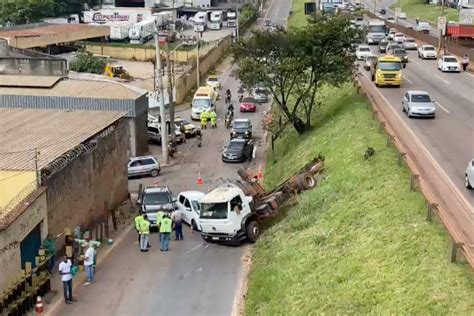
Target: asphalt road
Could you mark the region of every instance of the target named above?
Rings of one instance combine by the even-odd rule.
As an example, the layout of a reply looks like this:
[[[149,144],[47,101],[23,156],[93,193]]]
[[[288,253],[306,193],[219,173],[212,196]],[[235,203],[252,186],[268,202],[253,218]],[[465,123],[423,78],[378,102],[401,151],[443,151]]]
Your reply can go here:
[[[158,250],[158,234],[152,234],[150,242],[152,247],[148,253],[139,252],[136,233],[132,229],[98,268],[94,284],[80,288],[76,296],[78,302],[63,306],[56,314],[61,315],[230,315],[233,310],[236,292],[243,275],[243,266],[242,257],[247,246],[231,247],[205,243],[197,232],[192,234],[190,229],[184,229],[184,241],[171,241],[169,252],[163,253]],[[205,130],[203,136],[203,146],[198,149],[196,139],[188,139],[186,143],[178,146],[178,153],[171,161],[170,165],[162,168],[160,176],[156,178],[144,178],[129,181],[129,192],[135,192],[141,182],[144,186],[151,185],[158,180],[160,184],[169,185],[174,194],[184,190],[199,190],[205,192],[219,184],[222,178],[237,178],[236,170],[241,166],[258,170],[264,159],[264,133],[261,123],[261,111],[269,108],[269,104],[258,106],[256,113],[239,113],[237,95],[238,81],[232,77],[230,60],[226,60],[217,70],[223,83],[222,96],[228,87],[233,91],[233,103],[236,108],[235,117],[250,118],[253,126],[256,149],[254,158],[251,163],[235,164],[226,164],[221,161],[221,154],[223,147],[229,139],[229,132],[223,125],[225,110],[223,98],[218,102],[218,128]],[[280,10],[272,9],[268,16],[283,23],[285,14]],[[151,152],[160,158],[161,148],[156,146],[150,146]],[[190,117],[190,108],[177,114],[187,119]],[[204,178],[204,185],[196,185],[198,173]],[[286,0],[274,0],[276,8],[282,3],[286,4]]]
[[[464,174],[468,161],[474,157],[474,75],[469,73],[443,73],[437,70],[437,60],[424,60],[418,59],[416,51],[411,51],[409,55],[409,62],[403,73],[404,80],[401,88],[378,88],[391,106],[397,109],[399,114],[408,124],[462,193],[474,208],[474,192],[466,190],[464,186]],[[409,90],[426,90],[436,102],[437,108],[436,118],[432,120],[420,119],[408,119],[402,111],[401,103],[404,93]],[[376,53],[376,46],[372,46],[372,51]],[[367,76],[370,73],[363,71]]]

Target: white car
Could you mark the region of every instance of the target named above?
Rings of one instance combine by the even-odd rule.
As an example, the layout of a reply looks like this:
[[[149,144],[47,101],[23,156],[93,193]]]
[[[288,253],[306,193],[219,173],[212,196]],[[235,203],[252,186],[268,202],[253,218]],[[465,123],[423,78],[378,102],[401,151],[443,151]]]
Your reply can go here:
[[[427,22],[419,22],[416,28],[416,30],[423,33],[428,34],[430,33],[431,27],[429,23]]]
[[[442,71],[443,72],[459,72],[461,71],[461,67],[459,62],[455,56],[451,56],[446,55],[442,56],[438,59],[438,70]]]
[[[409,118],[416,117],[426,117],[435,118],[436,112],[436,108],[434,102],[430,97],[428,93],[424,91],[419,91],[413,90],[406,92],[403,98],[402,105],[403,106],[402,110],[406,113]]]
[[[396,33],[395,33],[393,37],[393,41],[396,43],[403,43],[405,39],[405,35],[402,33],[398,32]]]
[[[397,32],[396,29],[391,28],[389,31],[388,36],[387,34],[387,39],[392,40],[393,40],[394,37]]]
[[[400,19],[406,19],[407,17],[406,13],[404,12],[399,12],[398,17]]]
[[[435,47],[431,45],[422,45],[422,46],[418,48],[418,57],[422,59],[436,59],[437,57],[437,52]]]
[[[468,165],[465,172],[465,184],[466,188],[471,190],[474,189],[474,159],[472,159],[468,164]]]
[[[405,38],[404,43],[403,41],[402,47],[406,50],[416,50],[417,48],[417,43],[415,39],[411,38]]]
[[[371,55],[372,55],[371,51],[369,46],[365,45],[359,45],[356,50],[356,56],[357,60],[363,60],[366,56]]]
[[[176,206],[183,214],[183,221],[191,226],[195,231],[201,231],[201,225],[199,220],[200,214],[200,206],[199,201],[205,194],[199,191],[184,191],[179,193],[177,197]]]

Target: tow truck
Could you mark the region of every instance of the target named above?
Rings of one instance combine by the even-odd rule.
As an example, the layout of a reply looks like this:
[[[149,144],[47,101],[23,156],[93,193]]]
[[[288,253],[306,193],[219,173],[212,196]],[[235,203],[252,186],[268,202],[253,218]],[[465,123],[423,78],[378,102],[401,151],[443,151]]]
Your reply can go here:
[[[200,223],[202,227],[201,236],[206,242],[239,245],[245,240],[254,243],[261,234],[261,225],[264,220],[274,217],[277,213],[278,208],[298,193],[307,190],[313,189],[318,184],[314,176],[324,168],[324,157],[318,156],[302,168],[294,175],[269,192],[265,190],[259,182],[259,174],[242,168],[237,171],[240,179],[225,181],[200,199],[201,210],[200,215]]]

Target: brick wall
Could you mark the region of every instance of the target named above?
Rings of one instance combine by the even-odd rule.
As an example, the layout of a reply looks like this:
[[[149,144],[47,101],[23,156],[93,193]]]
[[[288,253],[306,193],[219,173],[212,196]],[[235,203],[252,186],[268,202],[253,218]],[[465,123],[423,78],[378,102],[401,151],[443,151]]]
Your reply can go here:
[[[86,226],[94,221],[104,217],[104,201],[108,204],[110,210],[116,207],[127,198],[128,188],[127,170],[126,165],[128,158],[127,150],[129,146],[129,124],[123,119],[116,129],[98,142],[98,146],[93,150],[83,154],[73,160],[62,170],[47,180],[47,186],[48,216],[49,232],[55,234],[62,232],[66,226],[72,229],[78,225]]]

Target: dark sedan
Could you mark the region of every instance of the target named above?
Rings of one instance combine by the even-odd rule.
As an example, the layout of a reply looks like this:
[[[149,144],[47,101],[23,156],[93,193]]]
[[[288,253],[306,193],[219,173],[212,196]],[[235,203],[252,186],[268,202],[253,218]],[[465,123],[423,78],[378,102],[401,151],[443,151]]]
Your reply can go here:
[[[386,53],[387,51],[387,47],[389,43],[389,41],[384,39],[384,40],[381,41],[378,46],[378,52],[381,53]]]
[[[222,154],[222,162],[244,162],[248,160],[251,161],[253,153],[254,148],[254,144],[251,140],[241,139],[231,139],[227,145],[226,145],[224,150]]]
[[[252,125],[249,119],[235,119],[233,123],[232,124],[232,128],[230,136],[231,139],[236,138],[241,138],[250,139],[252,136]]]
[[[240,112],[256,112],[256,103],[257,103],[254,97],[244,97],[240,105]]]
[[[401,63],[407,63],[408,61],[408,54],[405,49],[394,49],[393,51],[393,55],[396,57],[401,58],[399,59],[403,62]]]

